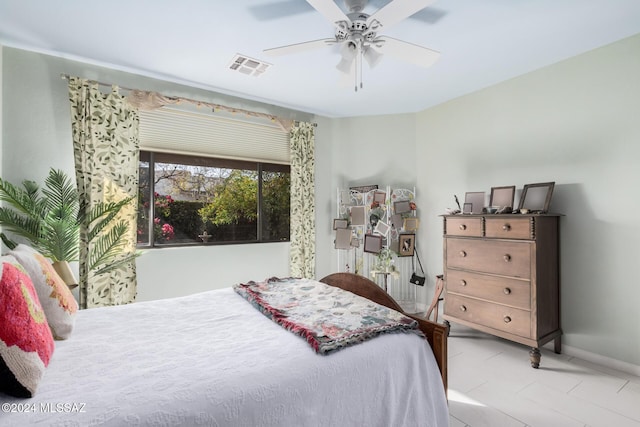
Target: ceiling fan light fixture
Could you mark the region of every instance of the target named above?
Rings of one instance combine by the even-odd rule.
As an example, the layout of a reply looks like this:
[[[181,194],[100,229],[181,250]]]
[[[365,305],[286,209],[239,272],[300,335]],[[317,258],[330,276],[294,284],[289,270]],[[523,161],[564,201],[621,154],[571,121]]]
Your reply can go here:
[[[351,72],[353,62],[354,58],[349,59],[345,59],[344,56],[336,66],[336,69],[345,74],[350,74]]]
[[[341,49],[341,55],[342,57],[340,61],[336,66],[337,69],[343,73],[347,74],[351,74],[352,65],[356,56],[356,47],[352,42],[344,43]]]
[[[374,68],[381,60],[383,56],[384,55],[378,52],[371,46],[367,46],[363,51],[363,56],[370,68]]]

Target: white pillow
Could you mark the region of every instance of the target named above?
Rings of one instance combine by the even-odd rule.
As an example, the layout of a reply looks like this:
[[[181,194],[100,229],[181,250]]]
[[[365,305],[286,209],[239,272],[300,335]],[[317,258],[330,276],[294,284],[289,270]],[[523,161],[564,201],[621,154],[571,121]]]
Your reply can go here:
[[[24,244],[20,244],[8,254],[15,257],[28,273],[34,285],[54,338],[59,340],[68,338],[72,331],[75,323],[75,314],[78,309],[78,305],[70,290],[54,269],[50,261],[34,249]]]

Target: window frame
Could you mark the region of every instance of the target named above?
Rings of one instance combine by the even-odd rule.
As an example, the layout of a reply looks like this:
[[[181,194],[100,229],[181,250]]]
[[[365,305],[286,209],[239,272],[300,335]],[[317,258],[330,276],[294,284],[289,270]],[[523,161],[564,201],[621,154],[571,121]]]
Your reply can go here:
[[[288,238],[277,240],[264,240],[263,213],[264,202],[263,191],[263,172],[269,171],[290,173],[290,165],[257,161],[230,159],[203,155],[171,153],[141,149],[139,163],[145,162],[149,163],[149,195],[150,201],[149,205],[147,229],[149,238],[146,243],[136,243],[137,249],[156,249],[174,247],[216,246],[225,245],[275,243],[290,242],[290,232]],[[156,244],[153,231],[155,215],[155,205],[154,201],[155,187],[155,163],[171,163],[194,166],[214,167],[230,169],[247,170],[255,170],[257,174],[257,204],[256,239],[248,240],[218,241],[200,241]]]

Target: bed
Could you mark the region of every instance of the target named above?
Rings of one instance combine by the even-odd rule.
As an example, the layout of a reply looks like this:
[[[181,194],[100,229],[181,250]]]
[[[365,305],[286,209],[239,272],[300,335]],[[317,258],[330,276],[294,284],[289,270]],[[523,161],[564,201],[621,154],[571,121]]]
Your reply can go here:
[[[427,426],[440,427],[448,425],[446,394],[446,327],[416,317],[430,345],[419,335],[400,333],[386,334],[325,356],[312,351],[307,342],[269,319],[230,288],[177,298],[78,311],[73,333],[67,340],[57,341],[55,351],[34,397],[25,400],[1,394],[0,425],[111,426],[353,426]],[[393,309],[402,311],[389,295],[368,279],[348,273],[336,273],[323,278],[321,282],[350,291]]]

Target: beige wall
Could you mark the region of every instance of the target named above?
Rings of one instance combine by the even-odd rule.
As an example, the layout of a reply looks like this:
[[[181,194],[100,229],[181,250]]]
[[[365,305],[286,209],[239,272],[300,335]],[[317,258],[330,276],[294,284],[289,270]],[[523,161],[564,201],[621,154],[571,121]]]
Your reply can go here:
[[[562,325],[566,345],[640,366],[640,286],[635,278],[640,256],[640,222],[637,218],[640,210],[640,36],[638,35],[429,109],[418,114],[416,154],[419,163],[418,184],[429,211],[419,236],[428,242],[428,267],[433,272],[442,271],[441,219],[436,216],[454,205],[453,194],[463,198],[466,191],[489,191],[492,186],[516,185],[519,190],[527,183],[556,181],[551,210],[567,215],[561,220]]]

